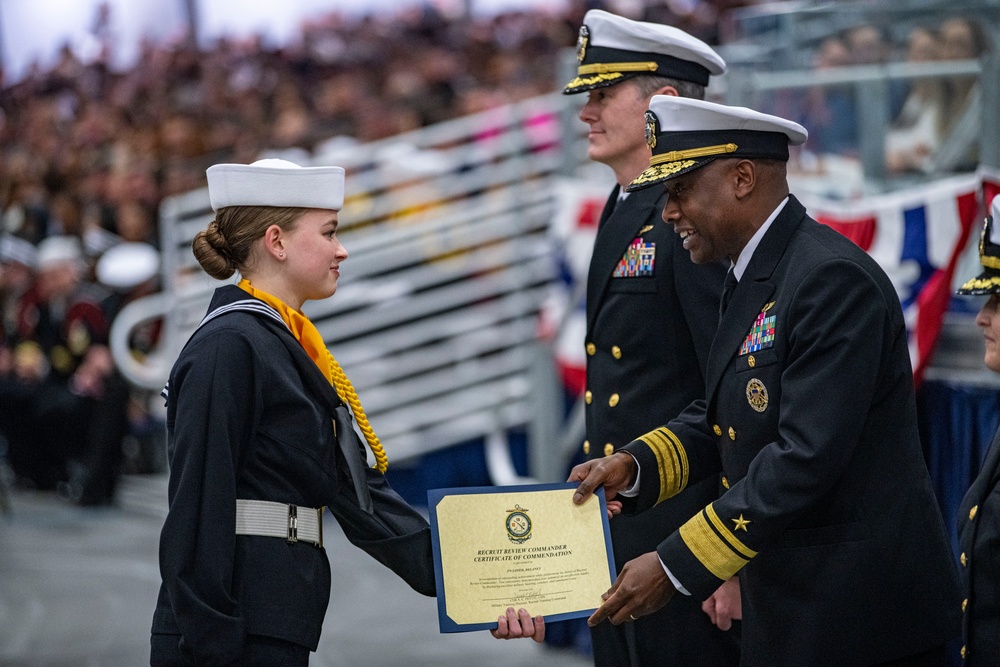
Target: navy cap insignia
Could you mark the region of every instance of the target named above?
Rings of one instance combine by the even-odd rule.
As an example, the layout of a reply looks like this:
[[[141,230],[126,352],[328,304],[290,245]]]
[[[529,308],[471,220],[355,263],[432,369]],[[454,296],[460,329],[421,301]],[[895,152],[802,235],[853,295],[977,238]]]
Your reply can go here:
[[[576,54],[578,62],[583,62],[585,57],[590,35],[588,27],[585,25],[580,26],[576,48]]]
[[[748,381],[746,388],[746,395],[751,408],[760,413],[764,412],[768,405],[768,394],[766,388],[762,382],[758,378],[753,378]]]
[[[530,539],[532,528],[532,522],[530,518],[527,514],[528,510],[516,504],[514,510],[509,510],[505,523],[508,539],[515,544],[520,544]]]
[[[613,278],[649,277],[654,276],[656,242],[644,242],[641,237],[637,237],[631,243],[618,264],[613,274]]]
[[[645,137],[647,145],[650,149],[654,149],[657,143],[658,125],[658,119],[655,113],[648,109],[645,113],[645,119],[646,123],[645,128]]]

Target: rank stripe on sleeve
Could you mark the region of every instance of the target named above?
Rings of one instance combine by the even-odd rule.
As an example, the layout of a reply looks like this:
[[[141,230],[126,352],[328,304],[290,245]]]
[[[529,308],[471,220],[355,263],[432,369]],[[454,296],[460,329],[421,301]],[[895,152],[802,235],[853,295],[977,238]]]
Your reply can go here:
[[[687,486],[689,475],[689,464],[685,449],[674,433],[665,428],[659,428],[646,434],[640,438],[651,449],[657,462],[660,486],[660,491],[657,503],[661,502],[679,493]]]
[[[757,553],[746,546],[727,529],[716,514],[711,503],[704,510],[693,517],[679,528],[680,536],[692,553],[708,571],[721,580],[729,579],[753,558]]]

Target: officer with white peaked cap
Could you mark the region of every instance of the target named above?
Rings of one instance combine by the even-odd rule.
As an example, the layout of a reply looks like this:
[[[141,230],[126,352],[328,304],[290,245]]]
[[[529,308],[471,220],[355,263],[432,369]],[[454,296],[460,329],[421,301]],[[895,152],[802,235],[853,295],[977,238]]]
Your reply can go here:
[[[600,10],[590,10],[586,14],[578,35],[577,50],[578,67],[577,76],[565,86],[563,93],[572,94],[613,85],[643,74],[657,75],[691,82],[704,87],[708,85],[710,76],[723,74],[726,69],[725,61],[704,42],[675,27],[631,20]]]
[[[651,103],[648,135],[654,151],[648,169],[632,182],[633,191],[663,188],[668,198],[662,216],[683,240],[695,263],[728,259],[731,265],[719,326],[708,361],[705,403],[695,403],[671,421],[624,446],[624,452],[574,468],[581,502],[601,483],[611,499],[625,491],[625,511],[642,511],[716,473],[721,458],[724,491],[650,552],[628,563],[590,622],[624,623],[666,604],[677,592],[703,599],[738,571],[743,595],[742,665],[776,667],[806,665],[943,665],[945,644],[959,633],[960,599],[951,552],[921,449],[905,323],[896,291],[878,264],[847,238],[810,218],[788,189],[786,169],[789,146],[804,142],[806,131],[788,120],[746,109],[684,99],[656,97]]]
[[[992,665],[1000,654],[1000,428],[994,436],[974,480],[967,491],[958,512],[958,526],[963,600],[961,609],[963,618],[962,643],[959,651],[964,665],[978,667]],[[983,295],[987,297],[975,319],[984,336],[984,363],[989,370],[1000,374],[1000,223],[1000,195],[993,197],[990,214],[985,222],[980,238],[979,253],[982,272],[962,285],[957,292],[963,295]]]
[[[695,266],[676,235],[660,221],[664,193],[651,190],[628,196],[623,190],[648,164],[651,152],[645,141],[643,114],[656,94],[703,99],[710,77],[725,72],[725,62],[710,46],[675,27],[631,20],[600,10],[589,10],[579,31],[577,74],[562,92],[588,96],[579,116],[588,126],[588,158],[612,168],[616,182],[601,216],[587,279],[585,434],[581,455],[590,459],[605,457],[660,423],[662,416],[676,413],[693,400],[704,397],[705,364],[718,321],[718,301],[726,271],[722,264]],[[688,600],[621,628],[606,623],[591,630],[595,665],[706,664],[721,667],[738,664],[738,629],[732,629],[732,620],[739,617],[738,587],[732,581],[702,607],[701,600]],[[610,526],[617,567],[654,547],[718,493],[718,481],[706,480],[690,493],[641,516],[618,517]]]

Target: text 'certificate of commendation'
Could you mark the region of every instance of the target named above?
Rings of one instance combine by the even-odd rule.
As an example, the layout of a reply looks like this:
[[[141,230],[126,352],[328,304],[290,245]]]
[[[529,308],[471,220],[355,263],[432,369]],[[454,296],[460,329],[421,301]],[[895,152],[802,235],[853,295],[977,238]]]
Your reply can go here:
[[[428,492],[440,627],[441,632],[462,632],[496,627],[498,617],[509,607],[521,608],[552,621],[588,616],[602,603],[600,596],[610,588],[615,572],[603,488],[580,507],[571,501],[578,484],[561,483],[517,486],[438,489]]]

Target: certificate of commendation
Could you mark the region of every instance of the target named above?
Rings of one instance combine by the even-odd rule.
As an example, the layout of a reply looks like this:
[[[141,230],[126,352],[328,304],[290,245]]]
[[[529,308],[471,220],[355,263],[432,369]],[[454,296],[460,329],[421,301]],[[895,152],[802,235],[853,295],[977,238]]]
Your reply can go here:
[[[601,596],[612,584],[615,572],[603,488],[579,507],[571,501],[578,484],[560,483],[517,486],[438,489],[428,491],[440,628],[441,632],[462,632],[496,627],[498,617],[509,607],[523,608],[533,615],[543,615],[548,622],[588,616],[602,603]]]

